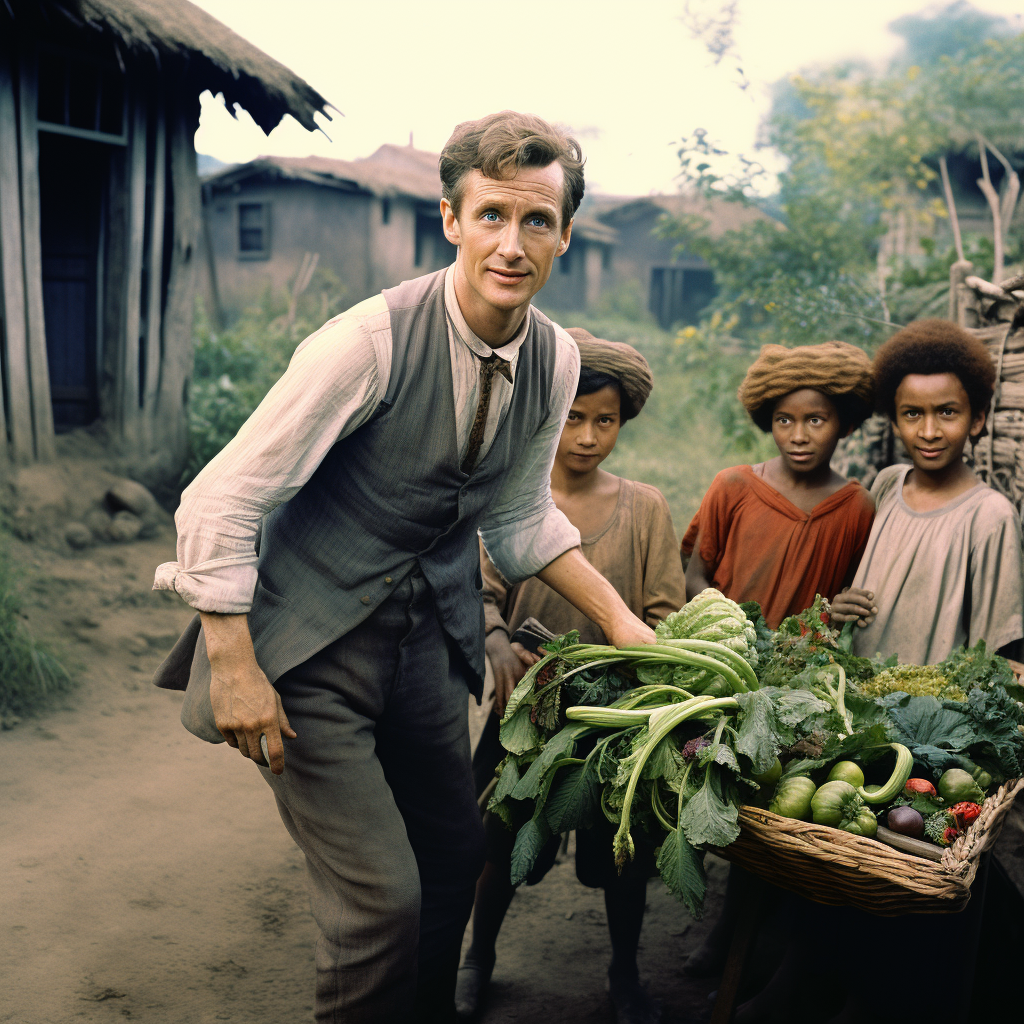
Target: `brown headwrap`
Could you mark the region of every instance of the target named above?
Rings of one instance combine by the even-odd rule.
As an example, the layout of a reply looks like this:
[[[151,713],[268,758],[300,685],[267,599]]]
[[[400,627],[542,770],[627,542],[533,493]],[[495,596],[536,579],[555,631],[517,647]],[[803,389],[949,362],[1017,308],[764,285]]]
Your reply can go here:
[[[772,344],[762,346],[759,356],[749,369],[737,392],[738,397],[757,425],[766,430],[771,430],[770,416],[765,416],[766,407],[786,394],[805,388],[816,390],[832,398],[845,396],[855,427],[871,414],[873,399],[873,386],[870,359],[860,347],[840,341],[831,341],[822,344],[789,348]]]
[[[653,376],[647,360],[633,347],[626,343],[598,339],[582,328],[569,328],[567,332],[577,344],[581,358],[581,367],[613,377],[619,382],[623,401],[623,418],[627,420],[636,416],[642,409],[653,387]]]

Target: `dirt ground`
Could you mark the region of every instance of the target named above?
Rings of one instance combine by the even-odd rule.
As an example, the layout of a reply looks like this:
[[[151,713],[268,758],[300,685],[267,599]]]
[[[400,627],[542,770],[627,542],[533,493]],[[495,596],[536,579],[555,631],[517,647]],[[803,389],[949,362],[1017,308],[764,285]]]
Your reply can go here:
[[[191,614],[175,596],[150,591],[153,567],[173,556],[173,532],[168,528],[156,539],[74,553],[17,541],[11,553],[25,571],[26,612],[33,632],[52,641],[79,671],[80,685],[57,709],[0,735],[0,1021],[13,1024],[106,1024],[127,1019],[152,1024],[205,1024],[224,1020],[252,1024],[298,1024],[312,1019],[314,925],[309,913],[302,859],[277,816],[269,790],[253,766],[225,745],[206,745],[185,732],[177,719],[181,696],[152,688],[149,678]],[[608,947],[602,895],[577,884],[571,858],[564,859],[539,886],[518,893],[502,934],[486,1024],[612,1021],[604,987]],[[651,882],[640,967],[671,1022],[707,1019],[713,982],[692,982],[681,973],[681,963],[705,933],[658,882]],[[709,913],[719,906],[725,865],[710,862]]]

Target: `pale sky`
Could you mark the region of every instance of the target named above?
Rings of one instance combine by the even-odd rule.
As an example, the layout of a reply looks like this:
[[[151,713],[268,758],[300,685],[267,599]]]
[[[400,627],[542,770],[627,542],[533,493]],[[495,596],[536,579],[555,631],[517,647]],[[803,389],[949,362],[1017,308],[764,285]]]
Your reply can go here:
[[[685,0],[517,0],[513,3],[484,0],[286,0],[192,0],[308,81],[345,115],[323,125],[328,136],[308,133],[289,117],[267,138],[244,112],[235,122],[219,100],[204,96],[196,149],[226,162],[242,162],[263,154],[352,158],[369,155],[382,143],[407,144],[411,133],[416,147],[439,152],[456,123],[509,107],[529,111],[573,128],[585,149],[588,190],[624,194],[674,191],[678,163],[673,143],[701,126],[728,149],[751,152],[759,119],[768,107],[767,85],[806,66],[851,58],[885,61],[900,43],[885,27],[893,18],[930,7],[918,0],[740,0],[735,46],[751,84],[745,92],[736,87],[734,66],[725,60],[717,68],[680,19]],[[1020,20],[1021,0],[975,0],[974,7]],[[714,8],[708,0],[697,0],[700,9]]]

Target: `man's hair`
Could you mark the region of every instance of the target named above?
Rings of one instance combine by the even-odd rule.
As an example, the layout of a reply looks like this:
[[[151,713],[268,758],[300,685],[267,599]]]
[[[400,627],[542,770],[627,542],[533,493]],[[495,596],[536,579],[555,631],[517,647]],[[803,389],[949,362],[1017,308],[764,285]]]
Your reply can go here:
[[[874,361],[875,395],[878,410],[895,419],[896,414],[895,401],[896,391],[905,377],[912,374],[925,375],[951,373],[959,379],[968,397],[972,414],[976,415],[987,410],[994,391],[996,374],[993,362],[983,342],[953,322],[939,319],[923,319],[912,323],[895,334],[879,348]]]
[[[537,116],[508,110],[458,125],[442,151],[439,166],[443,195],[457,216],[462,202],[465,174],[478,168],[484,176],[498,180],[509,180],[522,168],[546,167],[557,160],[564,171],[561,230],[565,229],[581,203],[584,192],[583,158],[580,144],[562,128],[553,126]]]

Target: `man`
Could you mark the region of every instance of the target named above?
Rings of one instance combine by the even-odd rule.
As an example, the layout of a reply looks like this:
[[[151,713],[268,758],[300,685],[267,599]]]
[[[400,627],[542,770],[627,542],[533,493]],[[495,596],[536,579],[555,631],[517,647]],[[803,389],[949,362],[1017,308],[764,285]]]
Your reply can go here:
[[[511,582],[537,575],[597,624],[613,644],[651,642],[654,635],[581,555],[579,533],[553,505],[548,478],[562,426],[576,390],[579,359],[573,340],[529,304],[570,242],[572,219],[584,192],[579,144],[538,118],[507,111],[458,127],[441,155],[443,229],[459,253],[452,268],[389,289],[337,317],[300,345],[286,373],[234,439],[185,491],[178,513],[178,561],[160,566],[155,586],[173,588],[202,614],[169,657],[157,683],[180,687],[189,675],[182,720],[204,738],[227,741],[261,765],[260,738],[266,736],[270,765],[260,768],[273,789],[284,824],[307,857],[313,912],[321,932],[317,947],[316,1020],[358,1022],[449,1021],[459,950],[484,852],[470,766],[466,693],[480,694],[484,664],[477,531],[499,570]]]

